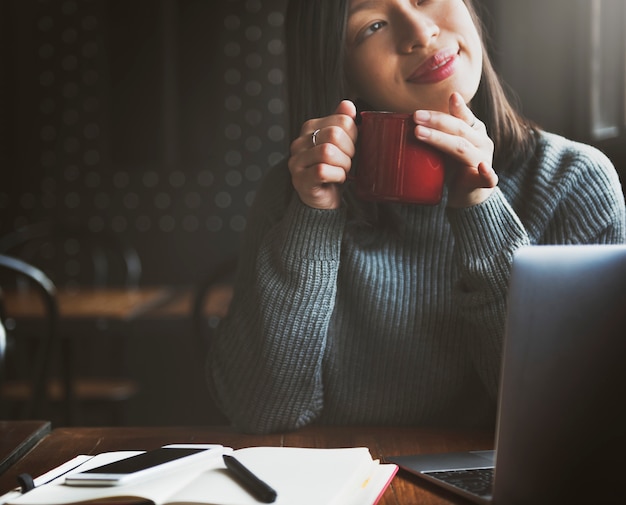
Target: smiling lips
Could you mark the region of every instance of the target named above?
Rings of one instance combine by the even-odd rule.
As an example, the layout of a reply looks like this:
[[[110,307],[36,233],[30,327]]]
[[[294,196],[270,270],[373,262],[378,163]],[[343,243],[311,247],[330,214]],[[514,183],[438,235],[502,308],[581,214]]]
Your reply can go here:
[[[440,51],[424,62],[408,77],[407,81],[416,84],[430,84],[442,81],[454,73],[457,60],[459,55],[457,51],[447,49]]]

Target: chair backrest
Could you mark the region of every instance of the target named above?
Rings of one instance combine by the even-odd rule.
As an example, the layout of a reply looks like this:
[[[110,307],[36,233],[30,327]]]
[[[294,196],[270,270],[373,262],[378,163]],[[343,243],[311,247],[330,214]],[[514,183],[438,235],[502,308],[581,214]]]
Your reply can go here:
[[[0,315],[2,319],[2,325],[6,334],[6,346],[3,347],[0,361],[2,368],[2,379],[6,379],[7,371],[5,367],[11,357],[10,353],[17,350],[17,339],[23,337],[15,330],[15,324],[3,301],[3,295],[10,291],[19,296],[18,291],[25,281],[30,284],[38,294],[42,302],[44,310],[43,324],[40,332],[32,338],[35,350],[29,357],[29,370],[25,370],[20,361],[20,372],[25,373],[27,379],[30,384],[32,394],[29,402],[24,405],[24,410],[20,417],[25,418],[36,418],[42,411],[46,394],[46,384],[49,376],[52,359],[56,350],[57,342],[57,329],[59,317],[59,312],[55,285],[41,270],[20,259],[0,254]]]
[[[106,231],[91,231],[82,221],[45,221],[24,226],[0,238],[0,253],[9,254],[18,257],[42,270],[59,286],[63,285],[67,287],[88,286],[98,287],[115,286],[132,288],[138,285],[142,270],[141,260],[135,248],[120,238],[117,234]]]

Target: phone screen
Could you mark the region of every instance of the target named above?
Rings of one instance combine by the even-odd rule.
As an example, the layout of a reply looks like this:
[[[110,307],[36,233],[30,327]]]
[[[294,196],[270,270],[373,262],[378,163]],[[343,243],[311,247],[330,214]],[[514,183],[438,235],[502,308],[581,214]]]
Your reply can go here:
[[[128,474],[156,466],[180,458],[207,450],[200,448],[161,448],[137,455],[82,472],[84,474]]]

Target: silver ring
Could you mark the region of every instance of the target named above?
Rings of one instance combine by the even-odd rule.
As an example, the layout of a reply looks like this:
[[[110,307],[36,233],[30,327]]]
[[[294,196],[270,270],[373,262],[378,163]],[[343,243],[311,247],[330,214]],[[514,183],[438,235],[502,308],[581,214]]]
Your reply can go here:
[[[321,129],[317,129],[312,133],[311,137],[312,143],[314,147],[317,145],[317,135],[319,134],[320,130]]]

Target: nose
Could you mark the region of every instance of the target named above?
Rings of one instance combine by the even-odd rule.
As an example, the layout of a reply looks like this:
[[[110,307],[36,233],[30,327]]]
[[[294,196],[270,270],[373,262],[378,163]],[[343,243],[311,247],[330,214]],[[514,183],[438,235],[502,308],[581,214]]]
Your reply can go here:
[[[401,53],[409,53],[418,48],[428,47],[431,43],[435,41],[440,32],[440,28],[434,20],[423,12],[419,12],[415,7],[410,7],[399,14],[399,19],[398,23],[399,29],[399,39],[398,46]]]

